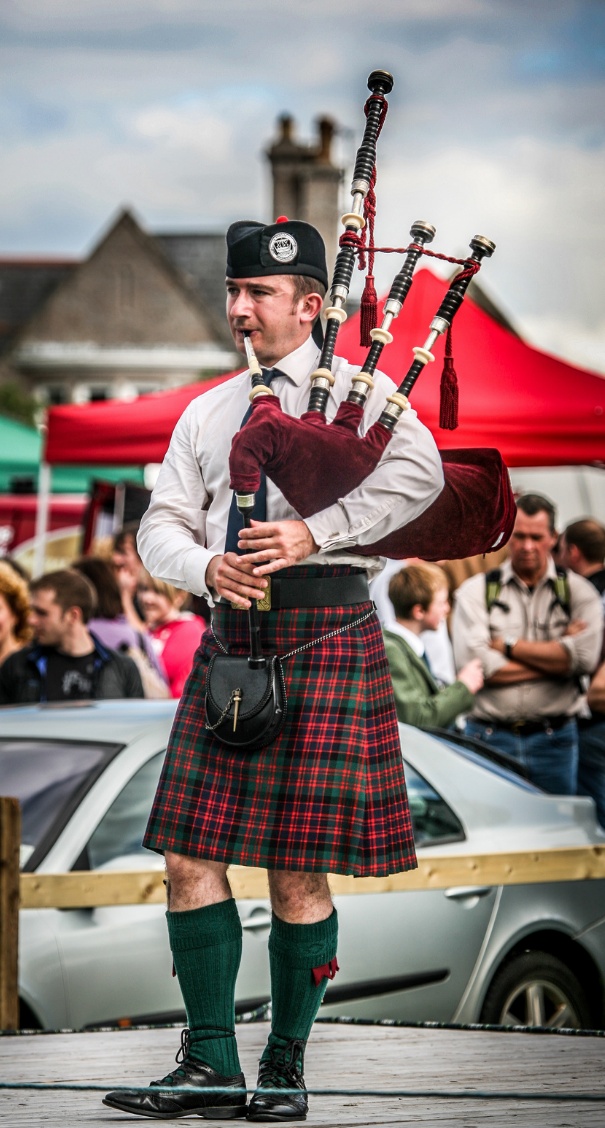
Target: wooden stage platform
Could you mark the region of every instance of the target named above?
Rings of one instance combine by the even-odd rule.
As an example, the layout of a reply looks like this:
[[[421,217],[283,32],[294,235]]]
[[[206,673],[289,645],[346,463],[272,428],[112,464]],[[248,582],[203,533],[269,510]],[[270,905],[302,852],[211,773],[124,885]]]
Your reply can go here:
[[[605,1042],[604,1038],[496,1032],[316,1024],[307,1053],[306,1078],[309,1088],[381,1090],[492,1091],[554,1093],[605,1093],[603,1069]],[[6,1036],[0,1038],[0,1081],[83,1082],[102,1084],[108,1088],[129,1084],[146,1084],[170,1071],[180,1038],[178,1030],[158,1029],[73,1034]],[[308,1124],[316,1128],[381,1125],[402,1126],[432,1125],[443,1128],[604,1128],[605,1103],[475,1099],[342,1096],[311,1096]],[[152,1123],[147,1118],[131,1117],[101,1105],[102,1092],[0,1090],[0,1122],[12,1128],[67,1128]],[[249,1088],[254,1084],[258,1057],[266,1039],[267,1023],[255,1023],[237,1028],[241,1057]],[[213,1121],[227,1125],[246,1121]]]

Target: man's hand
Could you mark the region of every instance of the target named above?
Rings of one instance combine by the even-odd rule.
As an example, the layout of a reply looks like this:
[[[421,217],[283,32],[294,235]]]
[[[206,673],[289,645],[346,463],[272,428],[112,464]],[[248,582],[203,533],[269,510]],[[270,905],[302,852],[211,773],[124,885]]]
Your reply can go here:
[[[232,552],[219,556],[214,556],[207,567],[205,580],[208,587],[213,589],[219,596],[246,609],[250,608],[252,599],[263,599],[267,585],[266,580],[253,577],[252,572],[253,566],[246,557],[240,556]]]
[[[571,665],[571,659],[568,651],[559,640],[539,641],[520,638],[514,642],[514,655],[503,668],[489,678],[489,684],[493,685],[526,680],[517,676],[519,669],[536,670],[541,676],[556,677],[568,677]],[[491,639],[489,644],[491,648],[503,654],[505,653],[505,642],[501,639]],[[567,628],[567,634],[579,634],[587,625],[576,621]]]
[[[246,563],[252,565],[252,574],[257,578],[296,564],[319,550],[304,520],[284,520],[277,522],[268,522],[252,521],[250,528],[241,529],[238,546],[246,551]]]
[[[578,635],[588,628],[588,622],[581,620],[571,620],[569,623],[564,633],[564,636],[570,637]]]

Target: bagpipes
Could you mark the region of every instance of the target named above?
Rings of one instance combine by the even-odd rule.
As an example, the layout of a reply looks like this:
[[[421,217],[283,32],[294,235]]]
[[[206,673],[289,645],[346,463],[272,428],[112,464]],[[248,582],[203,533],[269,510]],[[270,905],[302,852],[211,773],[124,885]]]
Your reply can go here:
[[[357,153],[351,189],[352,210],[342,217],[344,228],[335,265],[319,367],[312,375],[308,409],[299,419],[286,415],[265,380],[249,339],[244,337],[251,379],[252,410],[249,419],[233,439],[230,457],[230,484],[245,525],[248,521],[263,469],[301,518],[311,517],[360,485],[376,467],[387,450],[395,426],[408,406],[408,397],[425,366],[434,359],[430,349],[441,334],[448,334],[439,425],[452,429],[456,426],[457,388],[451,357],[451,326],[471,280],[485,257],[491,257],[496,245],[482,235],[473,237],[468,259],[446,259],[461,266],[429,327],[425,345],[414,348],[414,360],[396,392],[389,395],[380,417],[362,437],[358,432],[381,352],[393,339],[388,327],[400,312],[412,284],[414,269],[436,230],[424,221],[414,222],[410,232],[412,239],[384,306],[381,326],[371,328],[367,317],[375,303],[372,277],[374,193],[376,145],[387,111],[386,95],[392,90],[393,79],[387,72],[374,70],[367,81],[371,94],[365,105],[366,123],[362,142]],[[481,448],[442,451],[445,486],[437,499],[420,516],[376,542],[350,550],[358,555],[382,555],[396,559],[419,557],[426,560],[456,559],[486,553],[508,542],[515,518],[515,505],[507,470],[497,449]],[[337,334],[343,321],[356,257],[371,256],[369,280],[362,301],[362,327],[371,346],[361,370],[352,377],[351,389],[329,425],[326,418]],[[392,460],[394,489],[400,474],[404,493],[407,460]],[[366,217],[370,231],[370,244],[365,244]]]

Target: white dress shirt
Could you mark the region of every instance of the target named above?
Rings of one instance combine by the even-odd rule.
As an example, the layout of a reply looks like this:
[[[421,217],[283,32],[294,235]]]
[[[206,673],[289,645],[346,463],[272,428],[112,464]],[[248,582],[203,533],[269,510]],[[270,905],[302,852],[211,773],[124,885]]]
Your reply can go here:
[[[223,554],[231,499],[228,460],[233,436],[239,429],[248,405],[249,375],[246,371],[194,399],[178,421],[138,535],[138,547],[145,566],[153,576],[213,601],[204,579],[212,556]],[[377,467],[356,489],[305,521],[320,550],[304,563],[345,564],[364,568],[373,575],[383,566],[380,557],[364,557],[345,551],[356,544],[370,544],[419,516],[437,497],[443,487],[443,468],[433,437],[411,408],[404,412]],[[307,409],[311,374],[318,365],[320,352],[310,336],[305,343],[274,366],[283,374],[272,379],[272,390],[279,396],[283,412],[298,418]],[[360,430],[362,434],[379,417],[395,384],[384,374],[377,371]],[[346,398],[355,367],[336,357],[332,370],[336,381],[331,389],[326,412],[329,421],[334,417],[339,403]],[[300,519],[272,481],[267,478],[267,520]],[[304,458],[299,471],[304,476]]]

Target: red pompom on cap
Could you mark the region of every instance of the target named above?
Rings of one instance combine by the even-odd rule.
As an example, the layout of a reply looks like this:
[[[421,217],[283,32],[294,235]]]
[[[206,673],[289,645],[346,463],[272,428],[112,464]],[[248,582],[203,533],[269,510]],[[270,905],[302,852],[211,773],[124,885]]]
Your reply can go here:
[[[282,215],[282,216],[277,217],[276,221],[275,222],[279,224],[289,222],[289,220],[287,216]]]

